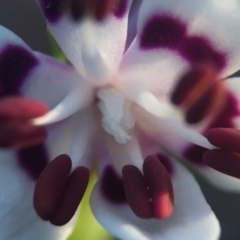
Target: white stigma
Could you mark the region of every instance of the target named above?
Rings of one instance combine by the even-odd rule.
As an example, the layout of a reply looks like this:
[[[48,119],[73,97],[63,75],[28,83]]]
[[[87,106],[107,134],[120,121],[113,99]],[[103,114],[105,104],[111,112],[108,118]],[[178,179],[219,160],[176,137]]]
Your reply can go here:
[[[126,100],[125,96],[118,91],[114,88],[103,88],[98,91],[97,95],[100,101],[98,104],[98,106],[102,114],[102,125],[105,131],[114,136],[117,142],[124,144],[131,138],[131,130],[134,128],[135,120],[131,112],[131,106],[130,102]]]

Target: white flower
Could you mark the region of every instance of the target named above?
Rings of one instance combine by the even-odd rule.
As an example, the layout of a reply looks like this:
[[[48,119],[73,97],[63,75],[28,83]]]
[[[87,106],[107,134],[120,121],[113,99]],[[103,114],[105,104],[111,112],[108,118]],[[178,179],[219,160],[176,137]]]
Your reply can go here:
[[[219,235],[219,225],[212,211],[204,199],[194,178],[177,162],[160,149],[159,145],[183,157],[188,157],[186,152],[192,146],[189,142],[208,148],[214,147],[198,132],[204,132],[210,121],[205,121],[196,127],[185,124],[180,113],[169,101],[173,88],[180,76],[195,65],[210,61],[224,78],[238,69],[240,57],[239,38],[239,14],[240,4],[235,1],[229,2],[229,8],[221,1],[210,0],[206,1],[143,0],[136,20],[137,8],[133,9],[129,18],[129,10],[132,4],[132,0],[121,0],[121,7],[103,22],[96,22],[89,18],[84,19],[80,22],[74,22],[60,9],[60,0],[36,0],[51,31],[71,63],[73,67],[58,62],[44,55],[32,51],[20,39],[3,27],[0,27],[0,76],[3,92],[10,89],[10,94],[21,94],[25,96],[39,99],[48,104],[52,110],[46,115],[34,120],[35,124],[45,125],[48,130],[48,138],[44,145],[17,154],[11,151],[1,151],[1,177],[0,188],[1,194],[0,203],[2,207],[0,215],[4,220],[0,228],[1,239],[65,239],[62,233],[68,226],[58,228],[40,220],[34,211],[31,203],[34,183],[29,176],[35,168],[28,162],[40,162],[44,159],[52,159],[63,153],[69,154],[73,162],[73,167],[82,166],[90,167],[96,155],[98,160],[100,178],[93,191],[91,199],[92,211],[98,221],[119,239],[177,239],[192,240],[217,239]],[[141,219],[134,215],[126,202],[113,201],[104,190],[104,183],[114,181],[106,173],[110,166],[116,178],[121,177],[123,166],[132,164],[141,170],[145,157],[149,155],[160,155],[172,166],[171,177],[175,199],[174,213],[168,219]],[[208,178],[230,184],[233,189],[240,181],[216,172],[205,166],[194,165],[194,159],[189,158],[193,165]],[[238,79],[226,80],[226,87],[235,94],[239,92]],[[137,21],[136,37],[134,33],[134,19]],[[129,47],[125,48],[128,35]],[[230,115],[229,119],[238,117]]]

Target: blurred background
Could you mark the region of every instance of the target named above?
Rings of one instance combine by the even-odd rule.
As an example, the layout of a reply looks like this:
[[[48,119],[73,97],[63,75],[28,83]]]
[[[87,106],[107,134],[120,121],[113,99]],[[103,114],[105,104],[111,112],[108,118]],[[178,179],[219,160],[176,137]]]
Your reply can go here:
[[[37,8],[34,0],[0,0],[0,24],[8,28],[23,39],[32,49],[48,54],[49,52],[49,48],[48,39],[46,33],[46,25],[38,9]],[[222,229],[222,233],[221,240],[240,240],[240,194],[226,193],[214,188],[207,183],[203,179],[198,179],[203,192],[208,202],[212,208],[220,222]],[[104,239],[98,239],[101,240],[106,240]]]

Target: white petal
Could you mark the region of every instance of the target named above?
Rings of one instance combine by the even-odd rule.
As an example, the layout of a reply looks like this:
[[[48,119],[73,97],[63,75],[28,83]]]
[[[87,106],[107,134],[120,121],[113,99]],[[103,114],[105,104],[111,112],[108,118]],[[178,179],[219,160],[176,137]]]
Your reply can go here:
[[[34,123],[38,125],[49,124],[64,119],[74,113],[84,108],[90,104],[93,99],[93,91],[90,85],[86,83],[83,79],[74,69],[51,58],[38,53],[35,53],[39,60],[39,65],[26,80],[22,88],[22,94],[28,97],[36,98],[41,100],[47,103],[52,109],[49,113],[35,120]]]
[[[138,140],[137,139],[135,135],[132,136],[130,140],[127,141],[127,143],[121,144],[116,141],[111,135],[107,134],[103,134],[102,139],[102,143],[100,152],[99,157],[99,161],[100,171],[102,171],[105,166],[111,164],[109,165],[113,165],[118,174],[121,174],[122,170],[124,166],[129,164],[137,166],[141,171],[142,169],[142,165],[144,160],[141,151]]]
[[[87,106],[93,99],[93,91],[91,86],[71,67],[42,54],[34,52],[14,34],[8,30],[0,26],[0,60],[1,96],[8,95],[23,95],[30,98],[38,99],[46,103],[51,108],[57,107],[54,111],[50,113],[50,117],[42,119],[41,124],[48,123],[62,119]],[[61,102],[60,106],[57,105]]]
[[[125,93],[128,98],[135,102],[147,112],[142,113],[142,117],[149,118],[150,124],[155,126],[159,130],[163,129],[180,137],[190,142],[210,149],[215,147],[209,143],[207,139],[196,131],[185,124],[179,116],[179,112],[171,106],[168,102],[164,101],[160,101],[152,94],[144,88],[141,84],[134,81],[130,81],[128,82],[120,83],[119,88]],[[148,112],[149,114],[145,113]]]
[[[54,226],[47,222],[41,220],[33,208],[33,191],[35,186],[35,182],[31,180],[24,170],[20,167],[15,152],[1,150],[0,153],[1,158],[0,167],[0,204],[1,208],[0,215],[1,222],[0,227],[0,239],[7,240],[7,239],[16,240],[36,239],[53,240],[65,240],[69,234],[73,227],[73,221],[61,228]]]
[[[153,1],[155,0],[144,0],[140,10],[138,26],[138,33],[141,34],[143,29],[146,25],[148,20],[155,15],[162,16],[167,16],[173,19],[178,25],[182,24],[186,28],[185,32],[180,39],[180,45],[187,39],[196,36],[206,40],[214,51],[221,53],[225,54],[225,66],[223,70],[223,74],[226,75],[233,73],[239,68],[240,53],[238,41],[240,34],[239,28],[240,26],[240,17],[238,13],[240,8],[240,4],[239,1],[235,0],[228,1],[227,6],[225,1],[210,0],[208,1],[195,0],[197,1],[185,0],[176,2],[172,2],[167,0]],[[168,33],[176,37],[176,31]],[[209,55],[209,57],[213,57],[213,55]],[[204,48],[203,51],[208,49]],[[169,29],[170,31],[174,29]]]
[[[182,75],[190,69],[190,65],[183,59],[177,54],[166,49],[162,49],[151,51],[141,51],[139,48],[139,41],[138,37],[136,37],[127,51],[124,55],[120,65],[120,70],[119,70],[121,78],[120,79],[121,82],[136,81],[143,85],[156,96],[166,100],[171,92],[173,87]]]
[[[36,0],[41,10],[42,10],[50,28],[51,32],[73,65],[81,72],[85,72],[85,74],[90,76],[91,80],[97,85],[102,84],[102,82],[107,80],[103,78],[109,77],[107,72],[110,68],[115,71],[122,56],[124,51],[127,34],[128,14],[132,0],[123,0],[122,4],[126,6],[123,16],[117,17],[111,14],[104,22],[100,23],[89,18],[83,20],[75,23],[65,12],[56,10],[60,7],[60,1],[44,1]],[[50,14],[55,12],[58,11],[58,17],[54,20],[52,18]],[[47,2],[51,5],[49,9],[48,7]]]
[[[194,1],[189,0],[175,1],[162,0],[158,1],[152,0],[143,0],[139,13],[138,30],[137,36],[130,47],[125,54],[121,63],[120,71],[122,75],[121,81],[128,81],[132,79],[141,83],[156,96],[168,98],[179,77],[195,64],[211,61],[218,67],[223,77],[233,73],[239,69],[240,59],[240,50],[238,46],[238,40],[240,36],[240,26],[239,13],[240,5],[238,1],[232,0],[229,2],[227,8],[225,2],[213,0],[205,1],[198,0]]]
[[[72,169],[78,166],[87,166],[89,169],[94,159],[92,154],[95,154],[94,149],[95,139],[97,132],[99,128],[99,120],[94,108],[90,107],[77,113],[66,119],[57,123],[49,125],[47,128],[48,133],[48,137],[46,141],[46,147],[47,147],[50,159],[52,160],[56,157],[61,154],[68,154],[71,158],[73,164]]]
[[[159,143],[163,147],[169,151],[183,160],[185,159],[186,163],[187,164],[202,175],[205,178],[213,185],[225,191],[238,192],[240,191],[240,180],[230,176],[228,176],[206,166],[202,161],[202,155],[207,149],[202,149],[197,146],[191,145],[185,140],[161,127],[158,127],[158,120],[152,116],[146,116],[142,110],[137,117],[140,128],[150,137]],[[207,119],[199,124],[195,126],[191,126],[194,130],[202,134],[206,133],[208,129],[215,127],[232,127],[238,129],[240,128],[240,99],[239,95],[240,87],[240,78],[231,78],[225,80],[223,82],[226,87],[231,93],[232,98],[234,99],[234,103],[229,103],[226,107],[224,113],[219,117],[214,115],[212,119]]]
[[[197,239],[201,240],[206,239],[213,240],[218,239],[220,231],[219,224],[215,216],[206,202],[201,192],[199,187],[193,177],[181,166],[173,161],[174,171],[172,175],[172,180],[175,198],[175,206],[172,216],[164,220],[157,220],[153,219],[147,220],[140,219],[133,214],[127,204],[118,204],[110,202],[103,194],[102,190],[101,181],[97,183],[93,191],[90,202],[93,213],[98,221],[115,236],[121,239],[125,240],[171,240],[175,239],[182,240],[188,240]]]

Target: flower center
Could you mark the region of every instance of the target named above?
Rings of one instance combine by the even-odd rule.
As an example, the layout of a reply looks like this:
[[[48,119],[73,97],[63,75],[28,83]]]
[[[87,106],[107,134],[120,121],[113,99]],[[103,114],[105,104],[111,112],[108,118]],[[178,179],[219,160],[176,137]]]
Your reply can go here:
[[[131,138],[131,132],[135,124],[135,120],[131,110],[132,106],[131,102],[126,99],[124,95],[115,88],[111,87],[107,87],[99,89],[97,93],[98,100],[99,98],[98,106],[102,114],[102,125],[105,131],[114,136],[117,142],[124,144]]]

